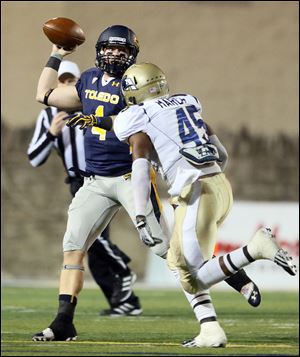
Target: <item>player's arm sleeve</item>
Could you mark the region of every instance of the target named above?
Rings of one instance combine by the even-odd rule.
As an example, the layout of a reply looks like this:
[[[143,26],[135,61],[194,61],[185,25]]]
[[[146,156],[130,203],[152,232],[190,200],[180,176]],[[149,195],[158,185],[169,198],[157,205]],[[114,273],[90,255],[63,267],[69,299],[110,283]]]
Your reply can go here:
[[[54,147],[54,143],[55,137],[49,132],[50,122],[49,116],[51,115],[51,109],[47,107],[47,110],[42,110],[36,122],[35,130],[27,151],[28,158],[30,163],[33,167],[37,167],[41,165],[46,161],[50,154],[53,147]]]
[[[149,137],[146,133],[139,131],[138,133],[134,134],[129,137],[129,143],[132,149],[133,164],[132,169],[132,183],[135,207],[136,212],[136,216],[146,216],[146,212],[147,204],[150,198],[151,188],[151,177],[150,170],[151,166],[150,162],[151,154],[153,147]]]
[[[228,162],[228,153],[226,149],[222,143],[220,141],[216,134],[213,134],[209,136],[210,143],[211,143],[217,147],[219,155],[219,159],[222,161],[218,163],[221,168],[222,172],[224,172]]]
[[[207,133],[208,134],[210,143],[216,146],[218,150],[219,155],[219,159],[222,161],[218,163],[221,168],[222,172],[224,172],[227,165],[228,159],[228,153],[224,145],[222,144],[212,128],[211,127],[211,126],[206,123],[205,122]]]
[[[114,131],[119,140],[128,143],[129,139],[133,149],[133,158],[136,150],[141,154],[136,158],[134,159],[132,167],[132,180],[133,192],[136,216],[140,215],[142,216],[146,216],[146,209],[149,199],[151,190],[150,169],[150,161],[144,156],[144,150],[139,150],[141,144],[143,147],[143,136],[140,134],[146,130],[145,125],[147,118],[143,109],[139,106],[134,106],[124,110],[117,115],[114,122]]]
[[[147,204],[150,198],[151,189],[150,168],[150,162],[145,158],[139,158],[134,161],[132,167],[132,182],[134,201],[135,208],[135,212],[136,216],[146,216],[146,210]]]

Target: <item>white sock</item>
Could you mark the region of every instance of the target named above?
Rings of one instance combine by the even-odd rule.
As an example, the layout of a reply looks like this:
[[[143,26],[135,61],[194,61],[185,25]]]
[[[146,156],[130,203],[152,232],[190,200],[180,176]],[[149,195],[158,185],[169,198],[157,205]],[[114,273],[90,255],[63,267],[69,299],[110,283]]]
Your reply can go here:
[[[191,294],[182,289],[194,312],[197,319],[200,323],[204,321],[214,321],[217,319],[215,310],[208,290],[199,291],[195,294]],[[180,283],[180,281],[179,274],[177,270],[171,270],[177,281]]]
[[[217,319],[216,314],[214,307],[212,303],[211,297],[209,293],[209,290],[200,291],[195,294],[190,294],[183,290],[193,310],[198,321],[201,323],[208,320],[209,321],[214,321]]]
[[[235,250],[230,253],[220,257],[216,257],[208,261],[198,270],[197,275],[198,280],[200,288],[204,290],[219,282],[224,280],[229,276],[235,273],[241,268],[249,264],[254,261],[251,256],[250,256],[246,247],[242,247]]]

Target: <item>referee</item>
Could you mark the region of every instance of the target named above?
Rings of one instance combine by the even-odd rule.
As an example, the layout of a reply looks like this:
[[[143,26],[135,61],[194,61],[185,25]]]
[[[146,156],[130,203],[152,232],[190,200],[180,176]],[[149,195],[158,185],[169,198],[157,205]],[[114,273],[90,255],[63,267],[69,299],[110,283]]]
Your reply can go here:
[[[41,111],[37,119],[33,136],[27,152],[30,163],[33,167],[37,167],[45,163],[54,148],[61,158],[67,174],[65,182],[70,185],[70,190],[73,197],[83,184],[83,178],[80,173],[85,170],[84,139],[84,131],[79,129],[79,127],[66,127],[64,119],[70,114],[53,107],[47,107]],[[130,269],[127,264],[130,262],[130,258],[109,240],[109,227],[107,227],[95,241],[88,251],[88,264],[92,275],[104,294],[111,308],[101,311],[99,315],[120,316],[128,315],[133,316],[141,315],[142,311],[138,298],[132,290],[132,286],[137,276]],[[80,76],[80,70],[75,62],[63,61],[60,65],[58,73],[58,86],[74,85]]]

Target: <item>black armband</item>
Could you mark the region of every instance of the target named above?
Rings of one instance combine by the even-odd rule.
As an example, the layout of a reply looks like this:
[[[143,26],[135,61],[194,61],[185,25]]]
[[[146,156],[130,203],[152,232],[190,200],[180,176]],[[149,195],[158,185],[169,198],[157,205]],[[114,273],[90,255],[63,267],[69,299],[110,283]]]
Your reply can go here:
[[[49,89],[45,94],[44,97],[43,102],[47,107],[48,105],[48,99],[50,95],[54,89],[53,87],[53,89]]]
[[[109,116],[102,117],[98,117],[96,116],[97,123],[92,126],[95,126],[101,128],[105,130],[109,131],[111,130],[113,126],[113,122],[111,117]]]
[[[47,63],[46,63],[45,67],[48,67],[53,69],[57,71],[58,71],[61,61],[62,60],[57,57],[51,56],[49,57],[51,58],[49,58]]]

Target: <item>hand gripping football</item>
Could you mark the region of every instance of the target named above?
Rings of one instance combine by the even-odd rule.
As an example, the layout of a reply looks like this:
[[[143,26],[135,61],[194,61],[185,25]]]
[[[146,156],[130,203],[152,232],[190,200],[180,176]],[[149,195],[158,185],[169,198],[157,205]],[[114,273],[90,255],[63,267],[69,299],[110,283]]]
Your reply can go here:
[[[79,25],[71,19],[62,17],[58,17],[47,20],[43,26],[43,30],[45,34],[52,43],[62,47],[66,50],[74,48],[77,45],[81,45],[85,40],[85,36],[83,31]]]

